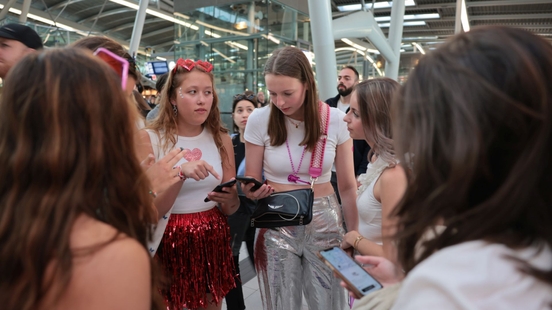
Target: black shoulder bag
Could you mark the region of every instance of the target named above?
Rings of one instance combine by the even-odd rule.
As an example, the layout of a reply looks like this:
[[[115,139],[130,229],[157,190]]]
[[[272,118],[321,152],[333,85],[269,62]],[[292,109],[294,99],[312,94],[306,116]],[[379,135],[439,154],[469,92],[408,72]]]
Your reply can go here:
[[[319,108],[321,119],[321,129],[322,135],[316,146],[311,158],[311,162],[309,170],[311,187],[307,189],[299,189],[274,193],[267,197],[257,201],[256,207],[251,217],[251,226],[258,228],[273,228],[287,226],[307,225],[312,221],[314,196],[313,187],[315,182],[322,172],[322,166],[327,136],[330,113],[330,107],[326,104],[319,101]]]

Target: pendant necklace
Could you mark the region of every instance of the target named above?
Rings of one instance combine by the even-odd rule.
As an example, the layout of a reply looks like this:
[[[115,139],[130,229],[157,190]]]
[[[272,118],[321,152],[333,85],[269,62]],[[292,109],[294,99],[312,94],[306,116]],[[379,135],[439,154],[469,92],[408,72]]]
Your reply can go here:
[[[298,128],[299,126],[303,121],[299,121],[299,123],[296,123],[291,120],[291,118],[287,117],[288,119],[291,123],[292,124],[296,127],[294,128]]]
[[[297,169],[296,171],[294,165],[289,146],[288,141],[286,138],[286,145],[290,162],[292,169],[293,173],[288,175],[288,178],[287,178],[289,182],[293,183],[302,182],[300,183],[310,184],[309,182],[301,180],[299,176],[297,176],[298,173],[302,164],[303,159],[307,148],[307,146],[304,147],[300,161]]]

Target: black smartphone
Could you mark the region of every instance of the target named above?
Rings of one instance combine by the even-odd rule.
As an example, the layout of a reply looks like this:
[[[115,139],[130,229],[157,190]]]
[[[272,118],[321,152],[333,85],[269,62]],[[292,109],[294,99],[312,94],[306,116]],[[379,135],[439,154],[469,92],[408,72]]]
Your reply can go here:
[[[318,256],[344,281],[355,295],[359,298],[373,291],[381,289],[382,285],[376,280],[354,260],[345,252],[339,247],[334,247],[329,249],[323,250],[318,253]]]
[[[233,186],[236,182],[236,179],[230,181],[223,183],[222,183],[216,186],[211,192],[222,192],[224,187],[229,187]],[[204,200],[204,202],[209,202],[210,200],[207,196]]]
[[[240,181],[242,183],[247,184],[252,183],[256,184],[251,188],[251,191],[255,191],[260,188],[263,184],[263,183],[255,179],[256,178],[241,176],[236,176],[236,180]]]

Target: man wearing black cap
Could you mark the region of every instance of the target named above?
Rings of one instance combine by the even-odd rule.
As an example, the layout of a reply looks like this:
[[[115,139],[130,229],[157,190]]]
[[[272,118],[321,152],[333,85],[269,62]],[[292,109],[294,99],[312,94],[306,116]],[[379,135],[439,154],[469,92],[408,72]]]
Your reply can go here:
[[[5,78],[10,69],[21,59],[28,54],[43,48],[42,40],[34,30],[28,26],[12,23],[0,27],[0,78]]]

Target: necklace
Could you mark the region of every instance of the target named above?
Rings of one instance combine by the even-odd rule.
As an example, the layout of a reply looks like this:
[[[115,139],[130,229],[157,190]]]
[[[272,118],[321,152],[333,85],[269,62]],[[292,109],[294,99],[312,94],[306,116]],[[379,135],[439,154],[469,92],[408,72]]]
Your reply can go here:
[[[303,121],[299,121],[299,123],[296,123],[291,120],[292,119],[288,117],[288,119],[291,123],[292,124],[296,127],[294,128],[298,128],[299,126],[300,125],[301,125]]]
[[[301,180],[299,176],[297,176],[298,173],[302,164],[303,159],[307,148],[306,146],[304,147],[300,161],[297,169],[296,171],[294,165],[289,146],[287,138],[286,140],[286,145],[290,162],[292,169],[293,173],[288,175],[288,181],[292,183],[296,183],[299,182],[307,184],[311,184],[309,182]]]

